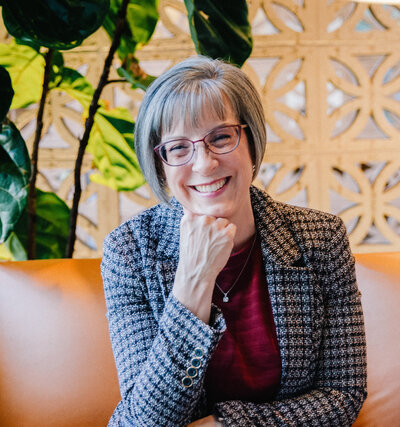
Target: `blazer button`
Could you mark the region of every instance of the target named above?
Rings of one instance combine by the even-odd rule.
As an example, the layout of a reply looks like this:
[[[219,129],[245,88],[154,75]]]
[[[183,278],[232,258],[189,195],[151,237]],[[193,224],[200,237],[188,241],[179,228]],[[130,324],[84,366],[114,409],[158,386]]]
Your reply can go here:
[[[192,386],[193,384],[193,380],[189,376],[185,376],[182,380],[182,385],[186,388],[188,388]]]
[[[189,377],[193,378],[197,376],[197,372],[198,373],[196,368],[195,367],[191,367],[187,369],[187,373]]]
[[[201,350],[203,349],[197,348],[196,348],[194,352],[194,356],[198,358],[202,358],[204,355],[203,351]]]
[[[192,366],[193,367],[197,369],[201,367],[202,365],[202,364],[201,360],[197,358],[193,358],[191,362]]]

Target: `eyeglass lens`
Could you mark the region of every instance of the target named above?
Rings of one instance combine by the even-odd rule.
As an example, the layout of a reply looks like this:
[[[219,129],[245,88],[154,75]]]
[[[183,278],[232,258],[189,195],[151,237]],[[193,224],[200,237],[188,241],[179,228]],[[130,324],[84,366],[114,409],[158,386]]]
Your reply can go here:
[[[239,142],[240,130],[240,126],[225,126],[216,129],[209,133],[200,141],[204,141],[209,150],[216,154],[224,154],[234,150]],[[195,142],[187,139],[179,139],[165,143],[160,149],[160,155],[167,164],[172,165],[182,165],[189,161],[193,155]]]

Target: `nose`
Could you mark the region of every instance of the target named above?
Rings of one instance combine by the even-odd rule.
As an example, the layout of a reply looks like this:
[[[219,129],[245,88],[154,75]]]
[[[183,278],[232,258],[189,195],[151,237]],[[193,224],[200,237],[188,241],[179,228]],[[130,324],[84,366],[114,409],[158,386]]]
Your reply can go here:
[[[192,162],[192,170],[202,175],[207,175],[214,171],[214,169],[218,166],[219,162],[212,152],[208,149],[204,142],[202,143],[197,143],[195,146],[195,150]]]

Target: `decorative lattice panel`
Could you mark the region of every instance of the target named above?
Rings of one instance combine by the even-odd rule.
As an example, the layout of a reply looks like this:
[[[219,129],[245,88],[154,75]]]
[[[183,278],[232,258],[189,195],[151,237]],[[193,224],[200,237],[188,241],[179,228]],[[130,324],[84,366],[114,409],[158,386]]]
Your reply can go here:
[[[262,168],[256,182],[278,200],[332,212],[341,216],[348,227],[353,250],[359,252],[400,250],[400,112],[400,56],[398,45],[400,38],[400,11],[397,7],[362,4],[341,0],[250,0],[249,5],[254,38],[254,49],[251,57],[243,67],[258,89],[264,103],[269,142]],[[79,107],[63,93],[52,93],[45,121],[44,137],[41,142],[39,188],[54,190],[70,204],[72,195],[72,171],[77,149],[77,138],[84,129]],[[105,234],[124,220],[156,202],[146,185],[135,192],[120,194],[91,182],[91,158],[86,156],[84,177],[85,187],[79,219],[79,240],[75,257],[101,256],[101,245]],[[175,63],[194,53],[183,4],[181,0],[161,0],[159,22],[152,42],[137,54],[143,68],[150,74],[158,75]],[[66,64],[79,68],[93,84],[97,83],[109,42],[106,35],[100,30],[81,47],[65,53]],[[132,91],[127,84],[107,85],[103,97],[113,106],[127,106],[134,117],[144,93],[139,90]],[[13,112],[16,123],[22,129],[28,143],[32,143],[36,108],[30,108],[23,111]]]

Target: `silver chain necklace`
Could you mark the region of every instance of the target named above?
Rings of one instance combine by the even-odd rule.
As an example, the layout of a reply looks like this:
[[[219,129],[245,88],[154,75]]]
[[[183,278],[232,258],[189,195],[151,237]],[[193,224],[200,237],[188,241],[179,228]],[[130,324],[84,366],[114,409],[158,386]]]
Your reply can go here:
[[[237,283],[247,264],[249,260],[256,241],[256,234],[253,240],[253,242],[246,260],[240,272],[232,286],[231,286],[227,292],[224,292],[217,282],[214,283],[223,295],[223,299],[221,300],[226,303],[230,301],[228,295],[232,290]]]

